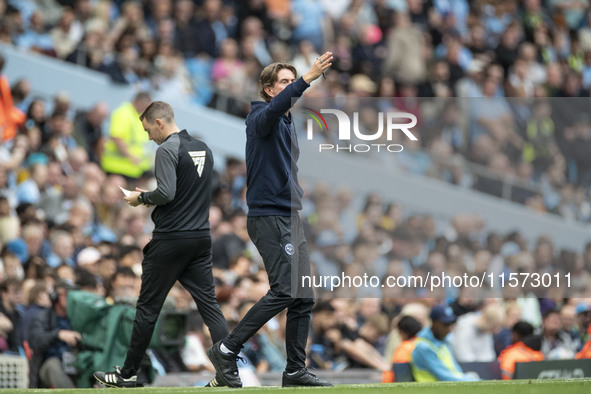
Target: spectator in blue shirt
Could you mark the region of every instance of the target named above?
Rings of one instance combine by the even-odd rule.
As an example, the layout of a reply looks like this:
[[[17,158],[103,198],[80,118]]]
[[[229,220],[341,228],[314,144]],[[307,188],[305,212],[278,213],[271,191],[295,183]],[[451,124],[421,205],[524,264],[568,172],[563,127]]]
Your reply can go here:
[[[52,36],[45,30],[43,15],[39,12],[35,12],[31,15],[30,22],[30,27],[27,31],[17,38],[16,42],[18,46],[25,49],[32,50],[49,54],[54,54],[54,42]]]

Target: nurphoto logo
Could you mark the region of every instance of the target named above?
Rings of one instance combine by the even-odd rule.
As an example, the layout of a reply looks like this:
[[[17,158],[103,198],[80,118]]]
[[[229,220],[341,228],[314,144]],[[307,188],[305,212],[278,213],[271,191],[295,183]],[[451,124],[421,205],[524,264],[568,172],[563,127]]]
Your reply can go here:
[[[352,122],[349,114],[343,111],[335,109],[320,109],[319,112],[308,107],[304,107],[306,115],[310,117],[307,121],[307,140],[314,140],[314,129],[316,124],[322,133],[329,133],[329,127],[323,114],[335,115],[338,127],[337,133],[339,144],[319,143],[319,152],[331,151],[338,152],[356,152],[361,153],[373,151],[384,151],[395,153],[403,151],[404,147],[397,143],[392,143],[394,132],[402,132],[411,142],[419,139],[409,130],[417,125],[417,119],[414,114],[406,112],[378,112],[378,129],[374,132],[365,132],[360,129],[359,112],[353,112]],[[366,141],[369,143],[351,143],[352,136],[361,141]]]

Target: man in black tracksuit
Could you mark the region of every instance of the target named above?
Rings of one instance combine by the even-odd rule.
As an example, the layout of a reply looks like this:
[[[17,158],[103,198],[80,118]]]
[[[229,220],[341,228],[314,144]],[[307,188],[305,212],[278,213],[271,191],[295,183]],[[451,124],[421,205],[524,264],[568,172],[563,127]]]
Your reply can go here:
[[[327,52],[314,62],[310,70],[297,80],[295,67],[284,63],[275,63],[268,66],[262,71],[260,81],[260,92],[265,102],[256,101],[251,103],[251,111],[246,120],[246,131],[247,203],[249,209],[247,223],[248,233],[261,255],[269,278],[270,290],[254,305],[228,337],[214,344],[207,352],[216,369],[216,376],[210,385],[242,387],[236,364],[236,358],[244,343],[276,314],[287,308],[286,339],[287,363],[282,380],[282,386],[324,386],[332,384],[319,380],[305,369],[305,349],[309,330],[310,316],[314,301],[311,289],[302,289],[298,284],[301,275],[310,275],[310,262],[302,225],[297,211],[302,208],[301,201],[303,194],[297,178],[297,162],[299,155],[296,133],[292,126],[290,111],[293,98],[299,98],[303,93],[331,64],[332,54]]]
[[[155,162],[156,190],[149,192],[137,190],[129,193],[124,199],[132,206],[143,204],[156,206],[151,216],[155,226],[152,239],[144,248],[144,259],[142,263],[142,282],[130,344],[123,368],[116,367],[116,372],[95,372],[94,376],[100,382],[108,386],[119,387],[132,387],[136,385],[136,375],[145,352],[149,344],[159,313],[167,295],[177,279],[192,295],[215,343],[228,334],[228,328],[215,297],[212,265],[209,214],[211,200],[213,160],[212,153],[204,142],[190,136],[185,129],[181,131],[175,123],[173,110],[169,104],[157,100],[150,104],[140,116],[144,128],[151,139],[158,144]]]

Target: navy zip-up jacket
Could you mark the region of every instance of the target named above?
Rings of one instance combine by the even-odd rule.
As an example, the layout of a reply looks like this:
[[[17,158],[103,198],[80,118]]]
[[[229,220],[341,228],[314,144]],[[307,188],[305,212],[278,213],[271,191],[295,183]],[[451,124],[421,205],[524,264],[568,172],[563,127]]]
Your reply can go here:
[[[303,191],[298,182],[297,174],[298,170],[297,163],[299,156],[299,148],[296,134],[291,121],[291,115],[285,115],[292,105],[292,98],[299,98],[310,85],[301,78],[290,84],[269,102],[255,101],[251,102],[251,111],[246,118],[246,147],[247,189],[246,198],[249,209],[248,216],[290,216],[292,212],[302,209],[301,199],[303,195]]]

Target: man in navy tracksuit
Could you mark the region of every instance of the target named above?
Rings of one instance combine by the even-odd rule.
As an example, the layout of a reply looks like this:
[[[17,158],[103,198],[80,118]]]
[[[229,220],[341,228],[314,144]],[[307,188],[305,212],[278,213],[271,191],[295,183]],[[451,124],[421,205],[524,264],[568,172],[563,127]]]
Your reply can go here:
[[[305,365],[306,354],[305,350],[314,298],[311,289],[302,289],[298,284],[298,279],[303,275],[310,275],[310,263],[302,225],[297,211],[302,208],[301,201],[303,193],[297,178],[297,162],[299,155],[297,139],[289,111],[292,105],[292,99],[297,99],[331,64],[332,55],[329,51],[316,60],[308,72],[296,81],[296,70],[291,64],[275,63],[268,66],[262,71],[260,79],[260,95],[265,101],[251,102],[251,111],[246,120],[246,132],[247,202],[249,209],[247,223],[248,233],[262,257],[269,278],[270,290],[250,310],[230,335],[215,344],[208,351],[208,355],[216,369],[216,376],[209,385],[216,386],[242,387],[236,364],[236,358],[244,343],[275,315],[287,308],[286,339],[287,362],[282,381],[282,386],[324,386],[332,384],[320,380],[306,370]]]
[[[124,198],[132,206],[143,204],[156,206],[151,216],[155,226],[152,239],[144,248],[144,258],[142,262],[142,281],[130,343],[123,368],[116,367],[114,372],[94,372],[95,378],[104,385],[112,387],[135,387],[137,383],[137,371],[148,347],[162,306],[171,288],[177,280],[190,292],[214,341],[224,338],[228,332],[228,326],[216,300],[213,276],[209,217],[212,189],[213,159],[212,152],[204,142],[189,135],[186,130],[180,130],[175,121],[173,110],[169,104],[161,101],[153,101],[139,117],[150,139],[159,145],[155,161],[155,174],[158,187],[153,191],[131,191]]]

